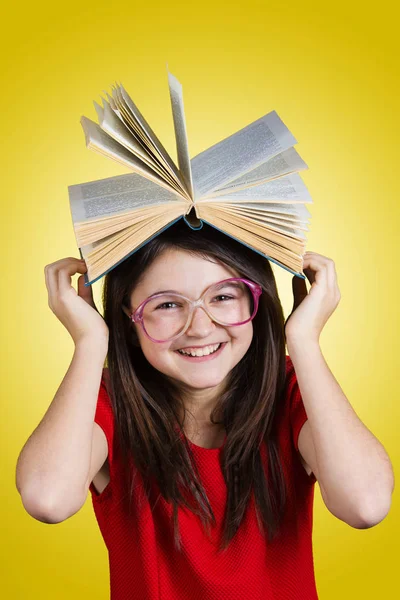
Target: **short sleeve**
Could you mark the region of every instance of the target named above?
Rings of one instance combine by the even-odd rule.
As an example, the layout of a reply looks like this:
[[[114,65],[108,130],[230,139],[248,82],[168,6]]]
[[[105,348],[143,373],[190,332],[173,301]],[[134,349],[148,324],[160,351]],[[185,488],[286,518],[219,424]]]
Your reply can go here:
[[[298,440],[300,431],[308,418],[303,402],[295,371],[293,364],[289,356],[287,356],[287,373],[288,385],[287,392],[288,394],[291,436],[294,447],[299,456]],[[312,484],[314,484],[317,480],[314,473],[312,472],[308,474],[299,460],[297,464],[301,465],[301,473],[305,476],[305,480]]]
[[[303,402],[295,371],[293,364],[289,356],[287,356],[287,368],[288,388],[287,392],[289,397],[290,413],[290,417],[292,440],[296,451],[298,451],[298,439],[300,431],[306,420],[308,419]]]
[[[106,384],[107,378],[107,370],[103,368],[103,374],[100,385],[96,410],[94,420],[102,429],[104,432],[107,440],[108,448],[108,459],[111,467],[113,460],[114,425],[114,420],[112,408]]]
[[[100,426],[106,437],[108,449],[108,461],[110,473],[110,482],[103,491],[99,494],[91,481],[89,489],[91,491],[92,497],[101,502],[111,494],[112,482],[114,478],[114,417],[111,403],[107,388],[106,381],[108,381],[108,370],[103,368],[103,374],[100,385],[96,409],[94,418],[94,422]]]

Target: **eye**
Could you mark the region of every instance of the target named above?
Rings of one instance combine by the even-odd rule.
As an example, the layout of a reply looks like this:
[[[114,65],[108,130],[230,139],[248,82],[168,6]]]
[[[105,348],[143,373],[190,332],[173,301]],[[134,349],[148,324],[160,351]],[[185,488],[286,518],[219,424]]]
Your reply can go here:
[[[214,298],[225,298],[229,300],[230,299],[235,299],[231,296],[227,296],[229,295],[220,294],[222,295],[215,296]]]
[[[157,306],[155,310],[162,309],[162,308],[167,306],[168,305],[176,305],[178,304],[173,302],[169,301],[171,302],[165,302]]]

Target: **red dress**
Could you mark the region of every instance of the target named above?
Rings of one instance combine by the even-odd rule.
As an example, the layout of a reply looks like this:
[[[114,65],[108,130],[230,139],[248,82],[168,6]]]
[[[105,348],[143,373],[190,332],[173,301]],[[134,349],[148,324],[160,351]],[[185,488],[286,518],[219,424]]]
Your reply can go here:
[[[100,495],[91,483],[90,488],[95,515],[109,555],[110,583],[110,600],[318,600],[315,581],[312,546],[313,505],[315,474],[308,476],[301,462],[297,444],[299,431],[307,418],[291,359],[286,355],[287,383],[285,400],[280,406],[279,444],[288,483],[288,504],[286,515],[277,538],[270,543],[259,532],[252,494],[250,506],[240,528],[225,552],[217,554],[218,543],[226,500],[226,488],[219,462],[220,448],[208,449],[196,445],[190,441],[208,497],[217,521],[217,527],[212,529],[211,541],[203,531],[200,519],[186,509],[178,511],[183,554],[176,551],[173,544],[172,507],[161,496],[152,513],[148,501],[135,508],[134,518],[128,519],[119,508],[122,491],[117,439],[113,435],[113,416],[110,402],[103,379],[100,387],[95,420],[104,431],[108,442],[110,474],[110,482]],[[144,488],[136,490],[144,497]]]

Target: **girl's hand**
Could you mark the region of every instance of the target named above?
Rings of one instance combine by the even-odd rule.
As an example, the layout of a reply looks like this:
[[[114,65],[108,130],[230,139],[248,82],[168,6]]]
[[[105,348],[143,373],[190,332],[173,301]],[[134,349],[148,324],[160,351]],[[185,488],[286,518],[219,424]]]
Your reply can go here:
[[[87,269],[85,262],[73,257],[68,257],[45,266],[44,270],[46,285],[48,292],[48,303],[51,310],[66,328],[76,344],[85,338],[108,344],[109,330],[103,318],[98,311],[95,305],[91,286],[84,286],[84,278],[82,274],[78,279],[78,294],[71,284],[71,277],[77,273],[85,273]]]
[[[296,276],[292,280],[292,286],[294,298],[293,308],[285,324],[286,340],[319,341],[320,334],[327,321],[336,308],[340,300],[341,296],[338,286],[334,260],[313,252],[306,252],[303,257],[303,271],[312,286],[308,294],[307,290],[306,281]]]

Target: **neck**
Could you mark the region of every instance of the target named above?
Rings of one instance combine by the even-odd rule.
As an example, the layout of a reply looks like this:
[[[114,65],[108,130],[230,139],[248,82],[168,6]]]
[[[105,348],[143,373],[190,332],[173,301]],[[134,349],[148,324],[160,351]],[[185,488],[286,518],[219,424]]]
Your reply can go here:
[[[220,385],[210,388],[198,389],[183,385],[180,389],[180,394],[182,398],[187,418],[203,427],[218,427],[210,422],[211,415],[219,400],[225,388],[225,383],[222,381]]]

